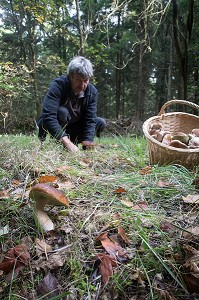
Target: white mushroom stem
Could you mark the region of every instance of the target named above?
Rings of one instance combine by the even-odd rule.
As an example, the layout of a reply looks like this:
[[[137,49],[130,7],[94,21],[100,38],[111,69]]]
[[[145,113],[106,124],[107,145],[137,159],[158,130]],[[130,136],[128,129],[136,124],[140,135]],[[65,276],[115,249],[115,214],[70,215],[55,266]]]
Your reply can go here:
[[[39,183],[37,184],[31,188],[29,196],[35,201],[35,220],[38,226],[45,231],[49,231],[54,229],[54,225],[52,221],[47,214],[44,209],[45,205],[62,206],[68,206],[69,202],[64,193],[60,191],[55,188],[43,183]]]
[[[43,202],[39,202],[39,200],[36,204],[35,209],[35,215],[36,223],[45,231],[55,230],[54,229],[54,224],[50,218],[47,214],[44,209],[45,204]]]

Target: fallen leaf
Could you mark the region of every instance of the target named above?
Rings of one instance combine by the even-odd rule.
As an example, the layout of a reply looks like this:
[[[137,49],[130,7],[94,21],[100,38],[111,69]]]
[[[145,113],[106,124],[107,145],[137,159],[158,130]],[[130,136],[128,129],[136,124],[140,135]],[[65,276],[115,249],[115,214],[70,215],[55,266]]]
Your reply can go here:
[[[12,277],[16,278],[20,270],[24,268],[28,264],[30,257],[30,255],[28,251],[28,247],[24,244],[20,244],[22,245],[18,245],[8,250],[3,260],[0,264],[0,270],[5,271],[3,272],[7,274],[6,279],[7,281],[11,280]],[[14,276],[13,276],[13,272],[14,272]]]
[[[193,247],[185,244],[184,246],[183,244],[183,248],[185,252],[187,257],[183,266],[184,271],[182,275],[185,282],[190,293],[199,293],[199,284],[198,286],[199,278],[199,251]]]
[[[152,167],[150,166],[146,166],[140,170],[140,174],[142,175],[151,174],[152,172]]]
[[[187,195],[186,197],[182,196],[183,201],[186,203],[199,204],[199,194],[197,195],[189,195],[191,194]]]
[[[96,239],[97,240],[99,240],[104,248],[110,255],[110,256],[115,258],[116,257],[120,260],[126,259],[128,258],[128,254],[126,250],[120,246],[117,242],[114,242],[107,236],[108,232],[103,232],[103,233],[99,235]]]
[[[197,226],[193,227],[189,227],[185,229],[187,230],[183,232],[183,237],[186,239],[192,239],[194,234],[196,236],[199,238],[199,227]]]
[[[126,243],[126,244],[130,244],[130,242],[123,228],[122,227],[118,227],[118,232],[119,234]]]
[[[60,167],[55,170],[56,175],[57,174],[62,175],[62,172],[66,171],[71,170],[71,167],[69,166],[62,166]]]
[[[10,191],[8,190],[9,191],[4,190],[2,191],[0,191],[0,199],[6,199],[10,198]]]
[[[142,217],[141,220],[142,227],[146,228],[150,228],[154,226],[153,222],[146,218]]]
[[[39,284],[37,288],[37,293],[39,297],[42,296],[42,299],[47,300],[51,298],[51,297],[55,297],[59,295],[60,294],[59,287],[59,283],[57,279],[49,272]],[[44,296],[47,295],[46,297]]]
[[[47,262],[45,264],[49,269],[54,270],[59,268],[62,267],[67,259],[67,256],[66,255],[62,255],[58,253],[54,253],[54,254],[49,255]],[[67,249],[66,251],[68,251]]]
[[[75,188],[75,184],[69,181],[59,182],[61,181],[57,182],[58,188],[63,189],[68,189],[66,190],[70,189]]]
[[[121,203],[127,206],[132,208],[132,209],[136,211],[140,211],[149,209],[148,205],[143,201],[138,203],[138,204],[135,205],[133,202],[126,200],[121,200]]]
[[[21,184],[19,180],[13,179],[12,182],[13,185],[20,185]]]
[[[167,220],[162,220],[160,224],[160,227],[163,232],[169,232],[174,230],[174,226]]]
[[[37,238],[36,237],[35,242],[36,253],[39,257],[42,253],[47,253],[52,251],[52,247],[45,242],[44,240],[41,240]]]
[[[193,185],[195,185],[195,188],[198,189],[199,189],[199,177],[196,177],[193,182]]]
[[[39,183],[42,183],[53,182],[57,180],[57,177],[52,175],[42,175],[44,176],[40,176],[38,179]]]
[[[115,190],[114,189],[114,193],[118,194],[125,193],[126,193],[126,190],[123,188],[119,188]]]
[[[119,213],[115,213],[114,215],[113,213],[113,219],[116,220],[120,220],[121,218],[120,214]]]
[[[136,268],[136,269],[131,275],[131,279],[136,280],[140,286],[145,287],[145,283],[144,281],[145,277],[142,271],[138,268]]]
[[[158,187],[162,188],[167,187],[171,187],[175,186],[173,183],[165,181],[159,180],[158,183]]]
[[[102,284],[104,285],[108,283],[110,276],[114,275],[113,274],[113,267],[116,267],[117,265],[117,264],[116,260],[109,255],[105,254],[98,254],[93,258],[96,260],[100,260],[100,263],[98,267],[99,268],[99,272],[102,278]]]

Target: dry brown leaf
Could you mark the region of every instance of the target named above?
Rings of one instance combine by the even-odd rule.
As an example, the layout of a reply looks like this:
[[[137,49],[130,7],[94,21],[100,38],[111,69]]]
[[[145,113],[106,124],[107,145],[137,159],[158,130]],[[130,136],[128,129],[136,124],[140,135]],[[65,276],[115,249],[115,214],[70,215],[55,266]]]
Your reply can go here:
[[[9,191],[4,190],[2,191],[0,191],[0,199],[6,199],[10,198],[10,191],[8,190]]]
[[[174,230],[174,226],[167,220],[162,220],[160,224],[160,226],[161,230],[165,232],[169,232]]]
[[[57,183],[57,187],[61,189],[68,189],[66,190],[70,189],[75,188],[75,184],[70,181],[63,181],[65,182],[58,181]]]
[[[100,234],[100,236],[98,236],[96,240],[102,241],[101,242],[101,243],[104,248],[110,255],[110,256],[114,257],[118,257],[119,260],[126,259],[128,258],[128,254],[125,249],[120,246],[119,244],[120,243],[114,242],[107,236],[108,234],[108,232],[103,232],[105,233]]]
[[[70,166],[62,166],[58,168],[55,170],[55,173],[58,175],[64,175],[64,171],[68,171],[72,169],[71,168]]]
[[[142,217],[141,220],[142,227],[146,228],[150,228],[154,226],[153,222],[146,218]]]
[[[118,227],[118,232],[119,234],[126,243],[126,244],[130,244],[130,242],[123,228],[122,227]]]
[[[35,245],[36,253],[39,257],[42,253],[47,253],[52,251],[52,247],[45,242],[44,240],[41,240],[37,238],[35,240]]]
[[[46,300],[59,295],[59,283],[57,279],[49,272],[39,284],[37,288],[37,292],[39,296],[43,296],[42,298],[42,299]],[[46,295],[48,296],[44,297]]]
[[[158,187],[162,188],[167,187],[171,187],[176,186],[172,183],[160,180],[158,182]]]
[[[12,182],[13,185],[20,185],[21,183],[19,180],[13,179]]]
[[[45,265],[50,269],[55,270],[53,269],[57,269],[63,266],[67,258],[67,256],[66,255],[62,255],[59,253],[56,253],[49,255],[48,259]]]
[[[127,206],[132,208],[132,209],[136,211],[140,211],[149,209],[148,205],[143,201],[142,201],[135,205],[133,202],[126,200],[121,200],[121,203]]]
[[[197,226],[193,227],[189,227],[185,229],[187,230],[183,232],[183,236],[185,239],[189,239],[193,238],[193,235],[197,236],[199,239],[199,227]]]
[[[199,194],[197,195],[189,195],[191,194],[187,195],[186,197],[182,196],[183,201],[186,203],[199,204]]]
[[[100,260],[99,268],[99,272],[102,278],[102,284],[104,285],[108,283],[110,276],[114,275],[113,274],[113,267],[116,267],[117,265],[117,264],[116,260],[109,255],[105,254],[98,254],[93,258],[96,260]]]
[[[152,167],[150,166],[146,166],[140,170],[140,174],[142,175],[151,174],[152,172]]]
[[[113,192],[117,194],[126,193],[127,191],[123,188],[119,188],[113,191]]]
[[[57,180],[57,177],[53,175],[42,175],[44,176],[40,176],[38,179],[39,183],[42,183],[53,182]]]
[[[114,215],[113,213],[113,219],[116,220],[120,220],[121,218],[120,214],[119,213],[115,213]]]
[[[145,287],[145,283],[144,281],[145,277],[142,271],[138,268],[135,269],[137,270],[133,271],[135,272],[131,274],[131,279],[136,280],[140,286]]]
[[[199,251],[193,247],[185,244],[183,247],[184,250],[187,255],[187,257],[184,264],[183,265],[184,272],[182,274],[187,286],[190,293],[199,293]]]
[[[18,245],[8,250],[8,251],[2,262],[0,264],[0,270],[5,271],[3,272],[7,274],[6,279],[7,281],[11,280],[14,271],[14,278],[16,278],[20,270],[24,268],[28,264],[30,257],[30,255],[28,251],[28,247],[24,244],[20,244],[22,245]]]
[[[195,188],[198,189],[199,189],[199,177],[196,177],[193,182],[193,185],[195,185]]]

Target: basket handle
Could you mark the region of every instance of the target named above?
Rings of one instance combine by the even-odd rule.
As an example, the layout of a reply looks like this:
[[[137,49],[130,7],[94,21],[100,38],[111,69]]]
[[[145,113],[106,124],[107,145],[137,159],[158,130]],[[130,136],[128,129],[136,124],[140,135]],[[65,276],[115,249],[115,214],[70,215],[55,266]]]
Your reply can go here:
[[[164,113],[166,108],[171,104],[182,104],[190,106],[199,110],[199,106],[197,104],[184,100],[171,100],[167,102],[166,102],[162,107],[159,113],[158,112],[158,116],[160,116]]]

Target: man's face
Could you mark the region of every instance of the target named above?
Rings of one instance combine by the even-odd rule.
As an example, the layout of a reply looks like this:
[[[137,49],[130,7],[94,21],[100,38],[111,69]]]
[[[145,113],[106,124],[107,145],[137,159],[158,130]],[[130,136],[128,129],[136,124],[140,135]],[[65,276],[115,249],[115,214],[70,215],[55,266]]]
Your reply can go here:
[[[80,76],[82,75],[76,74],[74,74],[70,76],[71,85],[73,93],[75,94],[79,94],[81,92],[85,91],[85,90],[87,87],[89,82],[89,78],[85,77]]]

